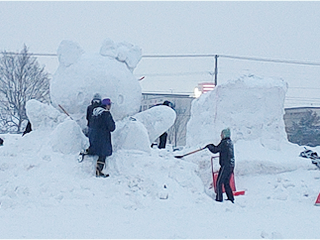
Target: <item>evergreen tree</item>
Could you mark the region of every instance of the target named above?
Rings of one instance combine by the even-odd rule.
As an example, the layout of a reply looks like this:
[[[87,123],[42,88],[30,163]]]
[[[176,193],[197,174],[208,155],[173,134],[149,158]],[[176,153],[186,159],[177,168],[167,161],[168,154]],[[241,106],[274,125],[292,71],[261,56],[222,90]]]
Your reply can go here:
[[[288,135],[288,140],[293,143],[295,143],[301,146],[302,145],[306,145],[312,147],[319,146],[320,144],[320,127],[319,125],[320,121],[320,117],[314,112],[310,110],[306,112],[305,116],[301,118],[301,120],[297,123],[293,123],[293,125],[289,132],[292,133]]]

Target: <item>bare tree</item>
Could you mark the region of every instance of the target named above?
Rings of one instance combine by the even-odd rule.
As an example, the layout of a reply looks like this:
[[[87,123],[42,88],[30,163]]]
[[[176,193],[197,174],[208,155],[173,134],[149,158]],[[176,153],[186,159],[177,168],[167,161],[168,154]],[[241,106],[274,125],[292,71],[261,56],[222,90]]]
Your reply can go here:
[[[5,51],[1,53],[3,55],[0,59],[0,131],[3,132],[19,133],[23,131],[22,127],[22,123],[27,120],[26,110],[25,108],[27,100],[36,99],[42,102],[49,102],[49,74],[44,71],[44,67],[41,68],[36,58],[31,56],[28,52],[28,49],[25,44],[23,50],[18,54],[9,53]]]

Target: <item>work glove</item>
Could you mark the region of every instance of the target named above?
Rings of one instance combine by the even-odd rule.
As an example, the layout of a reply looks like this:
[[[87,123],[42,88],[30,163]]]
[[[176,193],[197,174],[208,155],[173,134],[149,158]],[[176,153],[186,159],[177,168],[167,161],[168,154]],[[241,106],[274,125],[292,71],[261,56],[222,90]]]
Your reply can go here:
[[[210,147],[214,147],[214,145],[213,144],[209,144],[205,146],[205,148],[209,148],[210,145]]]

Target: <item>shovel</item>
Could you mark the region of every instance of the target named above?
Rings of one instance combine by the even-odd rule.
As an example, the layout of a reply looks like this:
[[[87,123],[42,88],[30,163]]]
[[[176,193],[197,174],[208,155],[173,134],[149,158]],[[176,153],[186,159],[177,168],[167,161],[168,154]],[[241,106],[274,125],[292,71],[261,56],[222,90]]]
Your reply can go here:
[[[63,107],[59,104],[58,105],[66,115],[70,117],[71,120],[73,120],[73,119]]]
[[[180,156],[175,156],[175,158],[183,158],[184,157],[192,154],[203,150],[206,148],[204,147],[199,149],[188,153]]]

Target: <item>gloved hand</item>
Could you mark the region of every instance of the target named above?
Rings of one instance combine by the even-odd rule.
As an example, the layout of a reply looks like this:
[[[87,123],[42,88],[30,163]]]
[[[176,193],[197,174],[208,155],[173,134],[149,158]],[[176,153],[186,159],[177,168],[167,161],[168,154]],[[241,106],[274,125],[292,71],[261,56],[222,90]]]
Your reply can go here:
[[[214,147],[214,145],[213,144],[209,144],[205,146],[205,148],[209,148],[210,145],[210,147]]]

